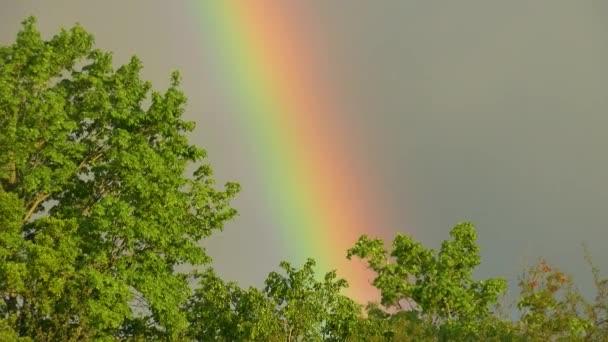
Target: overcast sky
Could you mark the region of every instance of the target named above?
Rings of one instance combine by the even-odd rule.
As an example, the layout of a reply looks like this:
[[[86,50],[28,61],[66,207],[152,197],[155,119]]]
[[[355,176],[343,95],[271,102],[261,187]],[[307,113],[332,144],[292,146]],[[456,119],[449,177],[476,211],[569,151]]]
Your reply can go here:
[[[586,242],[603,270],[608,268],[607,228],[608,214],[608,21],[608,5],[602,0],[512,0],[410,1],[317,0],[306,2],[314,16],[316,28],[331,45],[326,56],[353,124],[366,139],[358,148],[365,163],[374,163],[386,205],[392,208],[385,232],[407,231],[429,246],[437,247],[457,221],[471,220],[478,225],[483,260],[479,276],[506,275],[514,281],[524,262],[542,255],[576,276],[585,287],[589,286],[589,273],[584,268],[582,242]],[[244,164],[245,142],[227,138],[235,124],[216,95],[215,81],[204,61],[206,53],[197,21],[183,1],[66,1],[0,0],[0,44],[13,43],[20,21],[32,14],[38,17],[40,28],[47,37],[62,27],[79,22],[95,35],[98,47],[115,52],[116,60],[122,64],[134,53],[144,61],[144,76],[158,87],[166,87],[171,69],[180,69],[184,76],[184,89],[190,100],[187,117],[199,122],[193,141],[207,149],[219,180],[239,180],[247,190],[234,202],[241,215],[208,245],[222,274],[245,284],[258,284],[284,258],[276,244],[276,231],[254,199],[260,192]]]

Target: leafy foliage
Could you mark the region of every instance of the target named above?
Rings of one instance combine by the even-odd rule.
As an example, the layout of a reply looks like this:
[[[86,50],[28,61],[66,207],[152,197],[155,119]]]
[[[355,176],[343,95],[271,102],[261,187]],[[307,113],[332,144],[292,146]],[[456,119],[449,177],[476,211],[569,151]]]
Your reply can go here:
[[[326,274],[323,281],[316,281],[313,269],[315,262],[309,259],[301,270],[293,268],[289,263],[282,262],[280,266],[286,274],[271,272],[267,279],[264,291],[253,288],[242,290],[234,283],[225,283],[210,270],[199,275],[200,286],[189,303],[187,310],[190,314],[192,336],[201,341],[212,340],[235,341],[343,341],[351,332],[361,313],[359,305],[338,292],[347,285],[343,279],[336,279],[335,271]]]
[[[136,58],[114,71],[111,54],[93,49],[93,37],[79,26],[66,30],[46,41],[41,38],[32,17],[25,21],[14,45],[0,47],[0,293],[4,300],[0,310],[5,323],[21,336],[30,336],[37,340],[111,340],[117,330],[135,318],[133,301],[140,307],[145,323],[167,337],[175,337],[186,328],[187,322],[179,307],[189,296],[186,276],[175,272],[175,266],[185,263],[202,264],[210,260],[197,243],[236,214],[228,203],[240,188],[230,182],[224,191],[214,190],[209,166],[200,166],[191,178],[183,177],[187,167],[204,159],[205,151],[189,144],[185,135],[195,124],[181,120],[186,99],[179,89],[179,74],[174,73],[166,93],[151,91],[151,84],[140,79],[141,62]],[[142,104],[147,100],[152,103],[147,107]]]
[[[461,325],[466,325],[468,329],[475,330],[477,322],[490,314],[489,306],[497,301],[498,297],[506,288],[506,282],[501,279],[491,279],[483,281],[473,281],[472,276],[474,268],[480,264],[479,248],[475,245],[476,234],[472,224],[464,223],[456,226],[450,233],[453,240],[442,243],[441,250],[437,253],[431,249],[427,249],[407,236],[400,234],[393,241],[390,259],[382,240],[362,236],[354,247],[348,251],[348,258],[355,256],[367,260],[370,266],[377,274],[373,284],[381,291],[382,304],[389,307],[397,307],[400,311],[406,308],[418,312],[421,318],[435,325],[449,325],[456,322]]]
[[[270,340],[281,331],[281,327],[274,316],[274,304],[267,298],[263,292],[255,288],[244,290],[239,288],[237,284],[232,282],[226,283],[219,278],[211,268],[198,274],[199,285],[185,308],[190,322],[189,336],[199,341],[233,341],[237,340],[250,341]]]
[[[526,337],[533,340],[584,341],[604,341],[607,337],[606,322],[607,305],[606,288],[607,280],[601,280],[599,276],[599,270],[593,266],[589,258],[589,263],[592,267],[597,293],[595,303],[589,303],[574,285],[571,278],[559,270],[551,266],[544,260],[529,268],[520,281],[521,293],[518,306],[522,313],[520,327]]]

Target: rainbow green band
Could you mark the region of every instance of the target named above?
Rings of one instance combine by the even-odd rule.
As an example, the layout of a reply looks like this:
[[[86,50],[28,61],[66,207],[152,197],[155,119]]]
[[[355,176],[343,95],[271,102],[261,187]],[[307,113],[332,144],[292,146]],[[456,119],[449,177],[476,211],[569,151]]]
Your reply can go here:
[[[361,262],[346,260],[346,250],[364,233],[372,235],[382,229],[384,214],[379,205],[378,191],[373,192],[369,175],[354,161],[360,157],[352,146],[361,142],[349,140],[348,124],[333,94],[330,84],[319,71],[314,35],[305,29],[306,13],[293,7],[298,2],[263,0],[229,0],[207,1],[196,1],[197,17],[204,34],[211,36],[214,46],[205,47],[206,55],[211,53],[220,66],[217,71],[236,113],[246,139],[250,140],[251,153],[255,162],[254,171],[266,192],[265,199],[277,222],[286,258],[302,263],[308,257],[314,257],[322,271],[337,269],[339,275],[349,281],[350,287],[345,293],[360,301],[376,298],[377,294],[370,284],[373,276]]]

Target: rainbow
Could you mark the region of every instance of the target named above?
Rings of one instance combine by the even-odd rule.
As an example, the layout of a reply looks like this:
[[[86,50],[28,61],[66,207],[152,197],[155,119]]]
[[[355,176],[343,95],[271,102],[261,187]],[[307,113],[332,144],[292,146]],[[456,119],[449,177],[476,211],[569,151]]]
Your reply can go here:
[[[361,143],[349,129],[348,118],[337,98],[338,90],[323,75],[320,64],[323,41],[309,28],[313,24],[303,7],[304,2],[263,0],[249,1],[224,0],[220,1],[204,1],[196,1],[195,7],[201,31],[213,37],[213,46],[205,48],[206,55],[212,54],[220,66],[216,71],[235,110],[245,139],[249,139],[258,179],[267,192],[264,199],[270,202],[283,244],[285,258],[299,265],[308,257],[314,258],[323,272],[333,269],[351,285],[344,293],[361,302],[377,298],[377,293],[370,283],[374,276],[362,262],[346,260],[346,252],[361,234],[371,234],[383,227],[384,210],[380,205],[379,190],[375,190],[369,179],[374,179],[367,166],[358,159],[365,157],[357,154],[357,144]]]

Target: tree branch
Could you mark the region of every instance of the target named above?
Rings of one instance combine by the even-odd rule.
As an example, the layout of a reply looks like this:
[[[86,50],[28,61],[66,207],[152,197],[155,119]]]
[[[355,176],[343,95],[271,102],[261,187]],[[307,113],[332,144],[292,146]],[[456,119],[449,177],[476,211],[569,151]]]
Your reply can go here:
[[[78,166],[77,171],[79,171],[88,163],[93,163],[99,159],[103,155],[105,151],[100,151],[88,158],[85,158]]]
[[[8,182],[10,186],[14,186],[15,185],[17,180],[16,169],[16,164],[15,162],[11,160],[9,163],[8,168],[9,173]]]
[[[46,193],[41,193],[36,199],[24,217],[22,221],[22,223],[24,223],[28,222],[38,206],[51,195]]]

